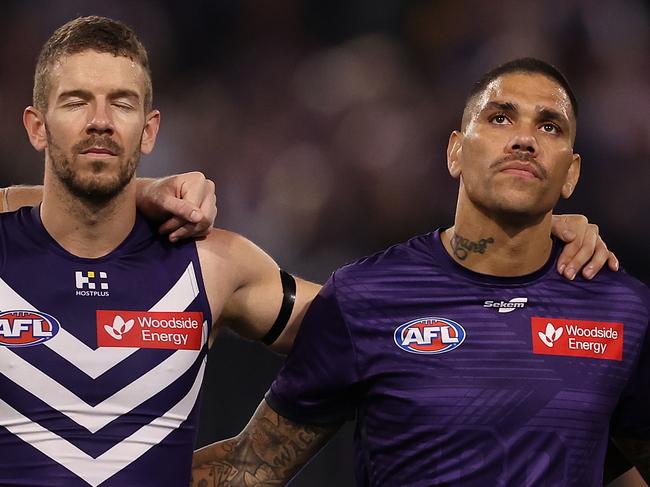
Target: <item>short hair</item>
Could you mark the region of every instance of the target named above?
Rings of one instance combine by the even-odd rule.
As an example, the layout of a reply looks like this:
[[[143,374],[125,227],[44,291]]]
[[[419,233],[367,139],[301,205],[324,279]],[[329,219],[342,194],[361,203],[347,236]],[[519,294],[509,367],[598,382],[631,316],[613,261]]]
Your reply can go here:
[[[466,122],[467,110],[476,97],[482,93],[492,81],[506,74],[515,73],[541,74],[551,79],[559,84],[568,96],[572,107],[574,118],[577,119],[578,113],[578,101],[569,83],[566,78],[557,68],[550,64],[537,58],[529,57],[525,57],[510,61],[495,68],[484,74],[479,80],[475,82],[466,99],[463,114],[463,128]]]
[[[152,92],[151,73],[146,49],[137,37],[133,30],[122,22],[104,17],[94,16],[78,17],[68,22],[57,29],[43,46],[38,57],[35,71],[33,93],[33,102],[35,107],[42,110],[47,109],[49,92],[51,88],[50,72],[53,64],[64,56],[80,53],[87,50],[127,57],[141,65],[145,73],[145,82],[144,105],[145,112],[150,111],[152,106]]]

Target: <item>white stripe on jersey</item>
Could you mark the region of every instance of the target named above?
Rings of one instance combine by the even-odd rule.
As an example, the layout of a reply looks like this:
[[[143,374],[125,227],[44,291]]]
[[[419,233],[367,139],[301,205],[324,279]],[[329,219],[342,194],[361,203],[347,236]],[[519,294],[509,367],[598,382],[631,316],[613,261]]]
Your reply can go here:
[[[95,379],[134,353],[139,348],[119,347],[100,347],[96,349],[92,349],[64,329],[62,324],[58,334],[44,344],[87,375]],[[199,293],[199,289],[192,261],[187,268],[175,284],[170,289],[149,311],[184,311]],[[15,309],[15,310],[38,311],[32,305],[17,293],[0,278],[0,292],[2,311]]]
[[[0,399],[0,410],[3,426],[17,436],[71,471],[94,487],[100,484],[126,467],[163,440],[174,431],[186,420],[195,404],[201,387],[207,358],[204,358],[192,387],[182,399],[162,416],[142,427],[130,436],[115,445],[97,458],[93,458],[66,440],[35,423]]]
[[[0,372],[15,383],[92,433],[96,432],[120,416],[127,413],[155,395],[174,382],[194,364],[201,350],[177,350],[165,360],[114,394],[95,406],[91,406],[65,387],[40,370],[5,347],[0,347]],[[202,348],[207,338],[208,323],[204,320]]]
[[[203,378],[206,361],[204,357],[191,389],[175,406],[115,445],[97,458],[93,458],[68,441],[31,420],[0,398],[0,425],[95,487],[130,464],[173,432],[186,420],[196,402]],[[0,347],[0,372],[24,389],[94,434],[115,419],[127,413],[173,383],[193,365],[200,354],[200,350],[177,350],[162,362],[99,404],[93,407],[81,400],[78,396],[6,347]],[[95,380],[134,353],[138,348],[99,347],[95,351],[65,330],[62,323],[59,334],[43,344]],[[149,311],[184,311],[200,293],[193,265],[191,261],[178,280]],[[0,302],[4,311],[13,309],[38,311],[0,278]],[[201,348],[207,342],[209,327],[207,321],[203,323]]]

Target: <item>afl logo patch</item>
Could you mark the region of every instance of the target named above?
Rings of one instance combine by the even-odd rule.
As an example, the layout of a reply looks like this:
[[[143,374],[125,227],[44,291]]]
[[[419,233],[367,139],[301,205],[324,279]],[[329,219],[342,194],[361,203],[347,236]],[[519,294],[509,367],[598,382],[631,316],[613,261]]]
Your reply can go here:
[[[439,354],[448,352],[457,348],[462,344],[466,337],[466,333],[463,327],[458,323],[447,318],[431,317],[419,318],[400,325],[394,332],[394,342],[401,349],[411,353],[420,354]]]
[[[24,347],[36,345],[49,340],[55,336],[59,331],[60,325],[57,319],[52,316],[42,312],[34,311],[13,310],[0,313],[0,346],[13,347]]]

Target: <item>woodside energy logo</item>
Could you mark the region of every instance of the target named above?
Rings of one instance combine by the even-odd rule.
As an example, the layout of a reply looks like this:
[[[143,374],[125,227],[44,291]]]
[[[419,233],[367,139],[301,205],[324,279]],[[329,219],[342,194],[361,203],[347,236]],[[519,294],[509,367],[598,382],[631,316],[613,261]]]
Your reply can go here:
[[[203,316],[201,312],[163,312],[116,310],[96,310],[98,345],[102,347],[129,347],[186,350],[199,350],[201,346]]]
[[[624,338],[623,331],[623,323],[590,321],[540,317],[532,317],[531,325],[533,353],[537,354],[591,358],[622,361]]]

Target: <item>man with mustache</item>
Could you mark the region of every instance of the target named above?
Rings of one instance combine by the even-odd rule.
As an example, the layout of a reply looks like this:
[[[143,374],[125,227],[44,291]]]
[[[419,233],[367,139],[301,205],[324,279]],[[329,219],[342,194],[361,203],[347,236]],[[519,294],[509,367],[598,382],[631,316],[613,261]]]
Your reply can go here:
[[[99,17],[82,17],[61,26],[43,46],[36,68],[33,105],[25,110],[23,120],[31,144],[46,156],[41,206],[0,214],[0,450],[0,484],[4,486],[175,486],[188,484],[198,413],[198,405],[208,346],[219,328],[212,324],[224,319],[243,336],[263,340],[279,351],[286,351],[293,340],[294,325],[319,287],[282,273],[272,259],[243,237],[221,230],[211,230],[203,240],[176,242],[178,235],[193,228],[180,226],[169,239],[159,235],[157,225],[144,220],[135,210],[139,198],[147,208],[178,186],[173,181],[145,181],[144,193],[137,194],[135,174],[140,156],[153,151],[161,114],[153,108],[151,79],[146,51],[133,32],[121,22]],[[2,203],[19,204],[35,190],[11,189]],[[195,221],[202,220],[201,200],[192,198]],[[163,229],[179,226],[176,219]]]
[[[199,396],[207,350],[219,327],[212,324],[225,321],[242,335],[263,341],[279,351],[288,351],[305,308],[319,287],[279,271],[272,259],[246,239],[226,231],[212,230],[202,241],[175,242],[179,232],[193,229],[182,227],[172,234],[172,243],[158,235],[156,227],[138,216],[135,174],[140,156],[153,151],[161,116],[152,106],[152,87],[146,51],[133,32],[122,23],[99,17],[82,17],[61,26],[43,46],[36,68],[33,105],[25,109],[23,121],[31,144],[45,155],[45,174],[41,206],[4,214],[0,218],[0,445],[0,483],[4,485],[75,486],[187,485],[198,413]],[[156,188],[179,187],[161,182],[146,182],[144,194],[155,194]],[[21,190],[13,189],[5,196],[9,205],[20,203]],[[610,256],[601,243],[596,258],[596,269]],[[587,227],[592,245],[598,235]]]
[[[336,270],[308,310],[287,361],[246,428],[237,437],[200,449],[195,455],[192,485],[255,486],[283,485],[304,465],[346,420],[355,419],[356,473],[358,486],[487,486],[601,486],[609,433],[646,478],[650,479],[648,407],[650,403],[650,351],[646,336],[650,315],[650,290],[625,272],[603,272],[594,279],[563,280],[553,270],[558,258],[558,241],[551,237],[552,210],[560,197],[570,197],[579,179],[581,159],[573,150],[578,106],[568,82],[557,69],[540,60],[528,58],[511,61],[487,73],[472,89],[465,104],[460,130],[451,133],[447,150],[448,172],[460,182],[454,225],[415,238]]]

